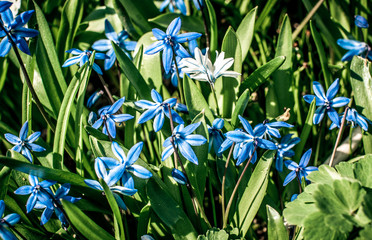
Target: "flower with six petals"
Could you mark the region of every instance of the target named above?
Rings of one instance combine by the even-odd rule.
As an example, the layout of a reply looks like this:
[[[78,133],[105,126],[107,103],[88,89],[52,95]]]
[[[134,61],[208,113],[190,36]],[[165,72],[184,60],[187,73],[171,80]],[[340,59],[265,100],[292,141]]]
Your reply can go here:
[[[5,204],[3,200],[0,200],[0,236],[2,239],[9,240],[17,240],[17,239],[11,231],[9,231],[9,227],[12,226],[14,226],[20,219],[20,215],[19,215],[15,213],[8,214],[7,216],[3,217],[5,209]]]
[[[92,55],[92,51],[87,50],[83,51],[78,49],[73,48],[65,52],[70,53],[74,56],[66,60],[62,66],[62,67],[66,67],[79,63],[79,66],[82,67],[85,63],[89,61],[90,56]],[[105,54],[101,53],[95,53],[95,59],[96,59],[102,60],[108,58]],[[98,74],[102,75],[103,74],[102,71],[99,66],[95,63],[93,63],[93,70],[95,70]]]
[[[283,158],[286,157],[293,157],[295,154],[293,150],[290,148],[292,148],[297,144],[299,143],[301,139],[299,137],[291,138],[294,135],[292,134],[288,134],[282,138],[280,144],[277,144],[277,148],[278,148],[277,152],[276,163],[276,169],[280,172],[284,171],[283,170]]]

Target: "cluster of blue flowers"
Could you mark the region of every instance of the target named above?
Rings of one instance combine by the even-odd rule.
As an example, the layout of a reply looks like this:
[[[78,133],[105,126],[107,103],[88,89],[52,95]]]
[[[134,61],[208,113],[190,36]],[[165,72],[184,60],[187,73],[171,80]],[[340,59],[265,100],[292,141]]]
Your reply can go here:
[[[166,7],[168,6],[170,12],[175,12],[175,7],[177,7],[183,15],[186,15],[187,13],[186,6],[184,0],[164,0],[160,6],[160,12],[163,12]],[[193,2],[197,10],[202,10],[200,9],[204,6],[203,1],[204,0],[193,0]]]

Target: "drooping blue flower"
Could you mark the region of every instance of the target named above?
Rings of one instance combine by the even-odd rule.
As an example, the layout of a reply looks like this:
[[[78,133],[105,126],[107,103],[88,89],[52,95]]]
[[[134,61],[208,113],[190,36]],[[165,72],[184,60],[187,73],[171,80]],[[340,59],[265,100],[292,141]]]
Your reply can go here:
[[[82,67],[85,63],[89,61],[90,56],[92,55],[92,51],[86,50],[83,51],[78,49],[73,48],[65,52],[70,53],[74,56],[66,60],[62,66],[63,67],[68,67],[75,64],[79,63],[79,66]],[[102,60],[107,58],[109,57],[102,53],[95,53],[95,59]],[[99,66],[95,63],[93,63],[93,70],[95,70],[98,74],[102,75],[103,73]]]
[[[356,56],[362,55],[362,57],[366,57],[371,60],[372,60],[372,53],[371,49],[368,45],[367,43],[361,42],[356,40],[342,39],[337,39],[337,44],[341,47],[349,51],[342,57],[341,61],[348,61],[352,60],[353,57]]]
[[[8,10],[13,3],[8,1],[0,1],[0,13],[4,12],[4,11]]]
[[[277,149],[276,165],[276,169],[280,172],[284,171],[283,170],[283,158],[286,157],[293,157],[295,154],[293,150],[290,148],[292,148],[297,144],[299,143],[301,139],[298,137],[292,138],[293,134],[287,134],[287,135],[283,137],[280,143],[280,144],[277,145],[278,151]]]
[[[169,110],[168,106],[173,107],[177,104],[177,98],[171,98],[164,101],[160,94],[154,89],[151,90],[151,96],[154,102],[151,102],[147,100],[140,100],[134,103],[136,106],[147,110],[143,112],[138,120],[138,124],[141,124],[153,118],[154,118],[154,124],[153,122],[154,131],[157,132],[161,129],[164,123],[164,116],[170,117],[169,114]],[[173,121],[179,124],[184,124],[183,120],[175,111],[171,109],[171,113],[172,115]]]
[[[175,146],[186,159],[195,164],[198,165],[198,160],[191,146],[199,146],[204,144],[207,140],[202,135],[194,134],[190,134],[193,132],[200,126],[201,122],[200,122],[189,125],[185,128],[183,124],[181,124],[174,128],[172,135],[165,140],[163,144],[164,150],[162,153],[162,161],[166,160],[169,157],[174,153],[174,149],[172,145],[172,137]]]
[[[46,180],[39,182],[38,177],[31,175],[29,175],[29,181],[31,185],[21,186],[13,193],[21,195],[26,195],[31,194],[28,199],[27,203],[26,204],[27,213],[29,213],[34,207],[38,200],[39,201],[45,203],[50,203],[50,199],[53,194],[51,190],[50,191],[50,186],[56,184],[56,181],[52,181]]]
[[[290,124],[285,122],[279,121],[275,122],[271,122],[271,123],[265,120],[262,124],[259,124],[255,127],[260,126],[265,127],[264,138],[268,138],[271,139],[272,137],[281,138],[281,136],[279,130],[279,129],[283,127],[291,128],[294,126]]]
[[[347,112],[345,120],[349,123],[351,123],[351,126],[354,128],[358,126],[360,126],[364,131],[368,131],[368,123],[371,124],[372,124],[372,122],[368,119],[357,112],[356,109],[352,108],[349,108]],[[332,123],[329,129],[331,130],[338,126],[334,123]],[[344,114],[342,113],[339,118],[340,125],[344,115]]]
[[[285,186],[295,178],[297,177],[302,183],[302,181],[303,176],[307,181],[307,176],[310,172],[319,170],[317,169],[319,168],[311,166],[307,167],[306,167],[308,164],[311,156],[312,150],[313,149],[309,149],[309,150],[305,152],[301,158],[299,165],[295,162],[290,160],[286,160],[284,163],[287,168],[292,171],[287,175],[287,176],[284,181],[283,186]]]
[[[32,163],[33,161],[31,151],[38,152],[46,151],[44,150],[46,149],[32,142],[36,141],[40,136],[42,132],[36,132],[27,137],[28,133],[28,121],[26,121],[23,125],[19,133],[19,137],[9,133],[7,133],[4,135],[8,142],[9,141],[11,144],[16,145],[11,149],[13,150],[20,153],[24,156]]]
[[[10,9],[8,9],[1,13],[1,19],[0,24],[4,27],[5,31],[2,28],[0,32],[0,37],[4,37],[0,43],[0,57],[6,56],[9,52],[12,46],[10,41],[6,33],[7,32],[9,33],[12,39],[16,44],[19,49],[26,54],[30,55],[30,51],[26,42],[25,37],[35,37],[40,33],[36,30],[22,27],[29,21],[34,11],[35,10],[26,11],[20,14],[15,18],[13,18],[13,15]],[[7,4],[3,5],[6,9]]]
[[[129,173],[133,173],[137,177],[145,179],[152,177],[152,173],[145,168],[139,165],[134,164],[138,159],[143,147],[143,142],[140,142],[134,145],[128,152],[127,157],[123,150],[117,142],[112,142],[111,147],[112,151],[117,159],[109,157],[97,157],[103,161],[107,168],[112,170],[116,169],[117,174],[123,176],[121,177],[124,187],[130,188],[134,188],[134,181],[132,177]]]
[[[369,26],[368,21],[363,17],[359,15],[356,15],[355,18],[355,25],[360,28],[368,28]]]
[[[174,107],[175,110],[183,113],[188,113],[188,110],[186,105],[181,103],[176,103],[176,105]]]
[[[175,181],[180,184],[185,185],[187,182],[187,180],[185,176],[182,171],[179,170],[174,168],[171,173],[172,176]]]
[[[98,129],[103,123],[103,128],[102,132],[107,135],[110,134],[111,137],[114,138],[116,137],[116,128],[115,123],[120,123],[124,122],[133,118],[133,116],[129,114],[122,114],[112,115],[114,114],[119,111],[119,110],[122,106],[125,100],[125,96],[114,103],[114,104],[110,106],[110,105],[103,107],[102,108],[98,110],[98,115],[99,113],[100,117],[92,126],[93,128]]]
[[[223,141],[224,141],[223,138],[221,131],[224,125],[224,120],[220,118],[217,118],[213,121],[212,126],[209,126],[208,124],[209,140],[209,147],[208,151],[209,153],[213,145],[214,149],[214,152],[219,156],[223,155],[220,152],[219,154],[219,149]]]
[[[136,47],[137,42],[133,41],[125,41],[129,36],[129,34],[124,30],[117,34],[108,20],[106,18],[105,23],[105,34],[108,39],[105,39],[99,40],[93,43],[92,47],[94,50],[101,51],[107,51],[106,54],[109,57],[105,59],[104,68],[106,71],[110,69],[112,67],[116,60],[116,55],[114,50],[111,44],[111,40],[112,41],[120,47],[126,54],[129,58],[131,58],[130,53],[129,55],[128,51],[134,51]]]
[[[246,132],[240,131],[231,131],[226,133],[226,137],[232,141],[236,143],[240,143],[239,146],[236,146],[233,153],[234,159],[237,159],[237,166],[244,162],[247,158],[252,156],[251,163],[254,164],[257,158],[257,151],[255,151],[255,148],[260,147],[260,148],[274,150],[278,147],[272,142],[263,138],[266,128],[261,125],[256,126],[253,130],[248,121],[243,118],[243,117],[239,115],[239,118]]]
[[[332,108],[336,108],[344,106],[349,103],[350,99],[345,97],[339,97],[335,98],[336,95],[339,89],[339,79],[336,79],[331,85],[327,91],[327,94],[324,93],[324,90],[318,81],[313,81],[313,88],[315,95],[304,95],[304,99],[307,103],[311,103],[315,97],[316,101],[316,106],[320,106],[316,110],[313,119],[313,124],[318,124],[323,118],[325,113],[327,113],[332,122],[339,126],[339,120],[338,113]]]
[[[186,7],[184,1],[185,0],[164,0],[160,7],[160,12],[163,12],[166,7],[168,6],[170,12],[174,13],[174,7],[176,7],[180,10],[183,15],[186,15],[187,13]]]
[[[3,200],[0,200],[0,218],[1,216],[0,223],[0,236],[2,239],[9,240],[17,240],[16,236],[10,231],[9,232],[9,227],[12,226],[14,226],[20,220],[20,216],[18,214],[14,213],[8,214],[7,216],[3,217],[5,209],[5,204]]]
[[[171,67],[173,55],[173,51],[175,51],[175,54],[181,58],[190,57],[190,54],[186,50],[180,43],[182,43],[193,40],[199,38],[202,34],[193,32],[189,33],[185,33],[177,35],[180,30],[181,26],[181,19],[178,17],[171,22],[167,29],[166,33],[161,30],[156,28],[152,29],[153,34],[158,41],[149,46],[144,53],[151,55],[163,50],[162,60],[164,68],[166,73],[169,73]]]
[[[95,92],[88,98],[87,103],[87,107],[90,108],[93,106],[104,93],[102,90],[99,90]]]
[[[121,169],[117,168],[113,169],[114,170],[107,171],[104,163],[101,159],[97,158],[95,161],[95,171],[97,175],[98,178],[103,179],[112,192],[114,197],[117,202],[119,207],[125,210],[127,209],[126,205],[122,199],[117,193],[130,196],[134,195],[137,191],[137,189],[129,188],[121,186],[115,186],[115,184],[119,181],[122,176],[122,172]],[[97,190],[104,191],[103,187],[101,185],[98,181],[89,179],[85,179],[84,181],[88,186]]]
[[[199,10],[204,7],[203,0],[193,0],[193,2],[195,6],[197,9],[198,10]]]
[[[90,112],[88,117],[88,121],[87,121],[90,126],[91,124],[91,126],[96,122],[98,118],[96,113],[94,112]]]

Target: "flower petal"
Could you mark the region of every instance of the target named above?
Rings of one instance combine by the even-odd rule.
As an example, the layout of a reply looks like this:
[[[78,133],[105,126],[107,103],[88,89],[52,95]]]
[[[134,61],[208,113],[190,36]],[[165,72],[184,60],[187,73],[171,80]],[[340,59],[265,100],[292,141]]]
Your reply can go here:
[[[107,51],[111,49],[112,49],[111,41],[106,39],[100,39],[102,40],[95,41],[92,46],[93,49],[97,51]]]
[[[313,81],[313,89],[316,96],[322,100],[326,100],[326,96],[324,92],[324,90],[322,86],[319,82],[315,81]]]
[[[131,165],[136,162],[139,157],[143,147],[143,142],[140,142],[131,147],[131,148],[128,152],[127,159],[127,163],[126,161],[127,166],[130,165]]]
[[[157,28],[153,28],[155,29],[152,29],[152,32],[154,36],[157,40],[164,40],[164,39],[166,36],[165,32],[164,32],[161,30]]]
[[[98,190],[103,191],[103,188],[98,181],[89,179],[85,179],[84,181],[86,184],[87,185],[92,188]]]
[[[131,172],[136,176],[140,178],[146,179],[152,177],[152,173],[148,170],[145,168],[139,165],[135,165],[135,164],[127,168],[127,170]]]
[[[12,144],[16,145],[21,143],[21,140],[19,139],[20,138],[12,134],[8,133],[7,133],[5,134],[4,135],[4,136],[8,142],[12,143]]]
[[[113,141],[111,145],[112,152],[113,152],[116,157],[119,161],[120,163],[124,163],[127,159],[126,155],[124,151],[117,142]]]
[[[339,107],[341,107],[347,105],[350,101],[350,99],[345,97],[336,97],[338,98],[334,98],[332,101],[332,105],[331,103],[332,107],[338,108]]]
[[[164,161],[173,154],[174,150],[173,146],[172,145],[167,147],[163,150],[162,155],[162,161]]]
[[[148,55],[152,55],[162,50],[165,46],[166,45],[162,42],[164,41],[158,41],[154,43],[147,47],[144,53]]]
[[[138,124],[141,124],[151,119],[156,115],[158,111],[157,112],[157,108],[151,108],[142,113],[138,120]]]
[[[293,171],[297,169],[299,166],[296,162],[290,160],[286,160],[284,163],[285,165],[288,169]]]
[[[283,183],[283,186],[285,186],[295,178],[296,178],[296,173],[295,171],[291,171],[286,177]]]
[[[313,149],[310,149],[306,151],[301,158],[299,165],[299,167],[305,168],[308,164],[311,156],[312,150]]]
[[[42,132],[37,131],[39,132],[35,132],[28,137],[27,140],[28,143],[32,143],[38,139],[40,137],[41,133]]]
[[[171,36],[175,36],[180,30],[181,26],[181,19],[182,18],[178,17],[172,21],[169,25],[166,31],[166,34]]]
[[[105,20],[105,33],[106,37],[112,41],[117,42],[118,42],[118,36],[117,34],[110,23],[106,18]]]
[[[196,134],[191,134],[193,135],[189,135],[185,137],[185,141],[192,146],[200,146],[206,143],[207,139],[204,136]]]
[[[328,89],[327,92],[326,96],[328,100],[329,100],[333,99],[336,95],[339,89],[339,78],[337,78],[331,85]]]
[[[248,133],[248,134],[253,135],[254,135],[253,130],[251,126],[247,120],[245,119],[240,115],[238,116],[244,128]]]

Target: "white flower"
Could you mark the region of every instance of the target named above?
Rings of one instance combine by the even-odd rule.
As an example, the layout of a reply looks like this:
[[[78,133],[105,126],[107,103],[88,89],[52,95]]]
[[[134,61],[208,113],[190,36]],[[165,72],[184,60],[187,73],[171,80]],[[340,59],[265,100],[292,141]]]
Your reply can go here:
[[[224,59],[225,52],[221,52],[219,55],[216,50],[216,60],[213,66],[211,61],[208,57],[207,54],[203,55],[199,48],[195,48],[195,58],[184,58],[181,62],[184,67],[182,69],[184,73],[192,74],[189,76],[193,79],[201,81],[207,81],[213,86],[216,80],[217,79],[222,76],[238,78],[241,74],[233,71],[226,71],[234,64],[234,59],[230,58]]]

